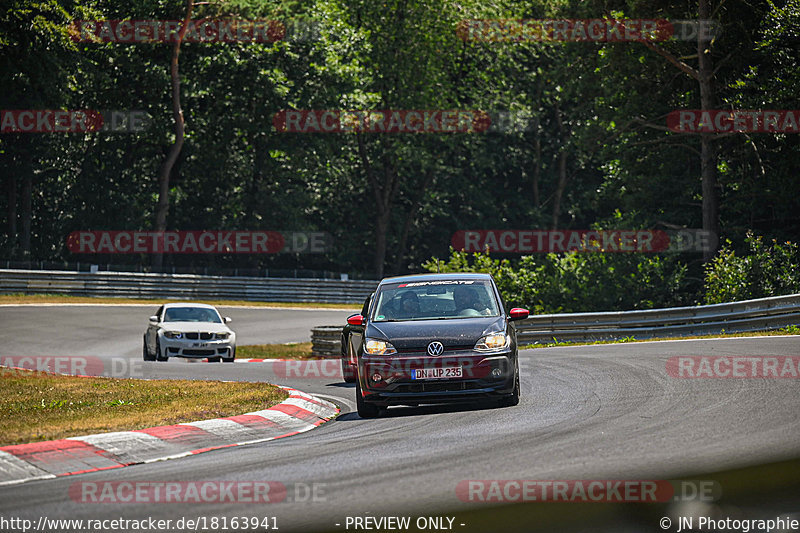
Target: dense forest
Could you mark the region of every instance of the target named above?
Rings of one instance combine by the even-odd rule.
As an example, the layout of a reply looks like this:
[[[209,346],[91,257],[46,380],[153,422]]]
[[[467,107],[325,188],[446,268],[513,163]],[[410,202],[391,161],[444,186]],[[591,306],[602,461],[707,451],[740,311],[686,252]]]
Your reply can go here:
[[[697,303],[797,291],[797,237],[800,226],[800,135],[789,111],[800,109],[800,3],[796,0],[551,0],[316,0],[307,2],[267,0],[6,0],[0,11],[0,107],[3,111],[0,156],[4,189],[0,204],[5,217],[0,259],[144,265],[155,270],[171,266],[329,270],[367,279],[439,268],[437,257],[452,268],[504,269],[501,276],[529,288],[510,297],[542,310],[616,309]],[[460,255],[451,251],[454,233],[465,230],[640,229],[660,230],[701,229],[718,236],[718,250],[669,254],[601,253]],[[224,254],[77,254],[67,245],[70,233],[89,230],[195,231],[208,230],[324,232],[332,245],[323,253]],[[309,110],[439,110],[471,113],[481,119],[470,127],[409,132],[372,127],[296,130],[320,113],[289,114]],[[90,126],[63,131],[21,132],[21,110],[86,110]],[[675,118],[681,110],[749,111],[752,122],[745,126],[676,129]],[[172,38],[132,39],[133,21],[176,21]],[[228,21],[234,38],[203,39],[189,21]],[[637,28],[632,38],[592,38],[590,20],[622,21],[617,37]],[[248,32],[246,21],[267,21],[259,38],[235,38],[237,20]],[[654,21],[659,30],[646,36],[643,21]],[[779,111],[771,129],[765,111]],[[103,116],[103,127],[90,127],[97,113]],[[79,21],[116,21],[114,25],[84,24]]]

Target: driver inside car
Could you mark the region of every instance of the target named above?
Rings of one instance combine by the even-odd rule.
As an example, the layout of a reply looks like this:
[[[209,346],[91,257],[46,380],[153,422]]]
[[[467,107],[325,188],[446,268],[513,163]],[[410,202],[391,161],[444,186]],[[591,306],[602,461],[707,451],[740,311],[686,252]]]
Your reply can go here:
[[[474,290],[470,287],[456,286],[453,291],[453,298],[455,305],[456,314],[461,315],[481,315],[490,314],[491,312],[486,306],[481,304]]]
[[[400,296],[400,303],[398,313],[397,312],[398,318],[413,318],[420,315],[420,308],[417,294],[411,291],[405,291]]]

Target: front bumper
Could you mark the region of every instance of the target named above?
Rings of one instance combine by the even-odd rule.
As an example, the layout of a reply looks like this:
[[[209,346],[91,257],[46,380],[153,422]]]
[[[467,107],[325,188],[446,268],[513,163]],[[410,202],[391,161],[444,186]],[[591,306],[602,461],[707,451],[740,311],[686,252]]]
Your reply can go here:
[[[516,353],[512,351],[497,353],[483,354],[472,351],[465,351],[434,357],[423,354],[383,356],[362,356],[359,360],[359,377],[364,401],[384,406],[483,400],[502,397],[512,393],[516,375]],[[461,377],[434,379],[415,379],[414,375],[418,369],[451,368],[461,367]]]
[[[161,336],[160,339],[160,345],[163,355],[169,357],[196,358],[221,357],[229,358],[233,357],[235,341],[227,340],[201,340],[179,339],[171,339]]]

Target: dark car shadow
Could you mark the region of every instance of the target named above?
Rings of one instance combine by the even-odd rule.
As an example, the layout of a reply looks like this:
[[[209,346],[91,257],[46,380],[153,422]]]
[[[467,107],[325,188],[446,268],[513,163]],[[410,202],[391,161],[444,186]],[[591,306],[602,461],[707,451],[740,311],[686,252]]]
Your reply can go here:
[[[343,388],[347,388],[354,389],[355,387],[355,383],[337,382],[335,383],[330,383],[325,386],[327,386]]]
[[[334,420],[339,421],[350,421],[363,420],[358,416],[357,412],[353,411],[354,412],[350,412],[340,415]]]
[[[435,414],[454,413],[472,411],[491,410],[499,408],[498,403],[491,401],[478,402],[445,404],[437,404],[417,406],[395,406],[382,410],[380,415],[375,418],[395,418],[415,416],[423,416]],[[364,420],[355,411],[338,416],[336,421],[347,421]]]

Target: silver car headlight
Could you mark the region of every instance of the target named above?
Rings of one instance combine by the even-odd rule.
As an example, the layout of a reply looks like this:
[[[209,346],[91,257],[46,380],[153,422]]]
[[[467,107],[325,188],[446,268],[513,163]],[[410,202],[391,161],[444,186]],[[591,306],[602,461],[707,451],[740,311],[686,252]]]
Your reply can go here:
[[[215,334],[215,338],[218,340],[228,340],[230,337],[230,333],[226,332],[219,332]]]
[[[483,352],[488,352],[501,350],[507,348],[510,343],[510,337],[504,333],[494,333],[482,337],[476,344],[474,348],[476,351]]]
[[[163,334],[165,338],[171,339],[182,339],[184,334],[182,332],[170,331],[166,331]]]

